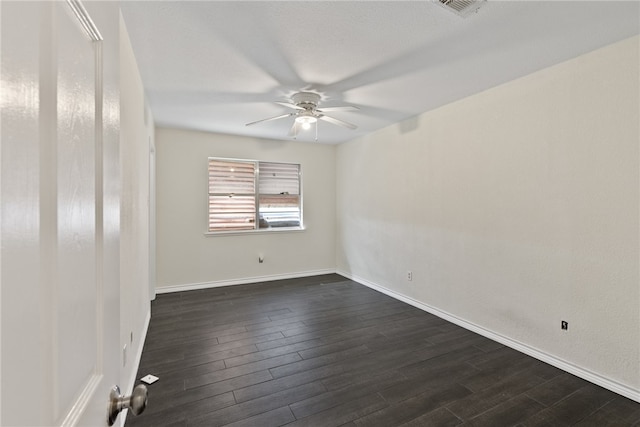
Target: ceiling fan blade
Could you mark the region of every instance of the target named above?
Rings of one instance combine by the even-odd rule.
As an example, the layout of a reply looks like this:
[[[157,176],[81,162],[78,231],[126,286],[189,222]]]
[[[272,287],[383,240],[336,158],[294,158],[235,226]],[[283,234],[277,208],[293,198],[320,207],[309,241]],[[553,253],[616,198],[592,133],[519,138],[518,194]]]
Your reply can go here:
[[[293,115],[295,115],[295,113],[287,113],[289,114],[285,114],[273,117],[260,120],[249,123],[248,123],[244,126],[250,126],[258,123],[275,120],[292,116]]]
[[[317,117],[318,119],[326,121],[330,123],[344,127],[351,129],[356,129],[357,127],[356,125],[337,119],[336,118],[324,115],[318,115]]]
[[[276,101],[275,103],[289,108],[300,110],[304,110],[304,108],[294,104],[285,102],[280,102]]]
[[[359,108],[354,106],[337,106],[333,107],[324,107],[320,109],[315,110],[321,113],[323,112],[342,111],[355,111],[359,110]]]

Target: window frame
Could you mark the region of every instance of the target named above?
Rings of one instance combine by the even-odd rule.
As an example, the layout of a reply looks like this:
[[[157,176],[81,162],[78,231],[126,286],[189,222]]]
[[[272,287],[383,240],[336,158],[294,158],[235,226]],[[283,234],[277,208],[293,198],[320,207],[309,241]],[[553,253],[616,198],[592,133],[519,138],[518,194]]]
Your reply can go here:
[[[231,158],[208,156],[207,161],[207,229],[204,234],[207,236],[221,236],[250,234],[261,233],[297,232],[305,230],[303,219],[303,180],[302,165],[299,163],[261,160],[238,158]],[[211,175],[209,169],[212,160],[224,162],[253,163],[254,167],[254,208],[255,206],[253,225],[253,229],[210,230],[211,213],[211,196],[218,194],[209,192],[211,184]],[[279,164],[297,166],[297,171],[298,195],[299,225],[295,226],[270,227],[260,228],[260,200],[261,196],[269,195],[266,193],[260,193],[260,164]],[[218,193],[220,194],[228,194],[230,193]]]

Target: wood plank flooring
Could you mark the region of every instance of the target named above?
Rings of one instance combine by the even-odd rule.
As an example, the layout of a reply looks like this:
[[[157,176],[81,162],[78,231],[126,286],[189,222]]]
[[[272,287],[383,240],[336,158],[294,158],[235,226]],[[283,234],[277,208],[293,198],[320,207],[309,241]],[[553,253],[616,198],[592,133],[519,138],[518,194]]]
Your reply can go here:
[[[266,427],[379,426],[383,427],[450,426],[640,426],[640,403],[637,403],[335,274],[296,279],[160,295],[152,304],[152,316],[137,378],[150,373],[161,379],[150,387],[147,411],[138,417],[128,416],[126,426],[201,426]]]

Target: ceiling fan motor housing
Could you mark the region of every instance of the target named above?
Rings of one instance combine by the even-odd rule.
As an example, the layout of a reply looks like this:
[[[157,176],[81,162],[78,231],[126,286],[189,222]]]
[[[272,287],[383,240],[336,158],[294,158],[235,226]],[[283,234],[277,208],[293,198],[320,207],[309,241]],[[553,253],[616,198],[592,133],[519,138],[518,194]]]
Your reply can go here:
[[[292,95],[292,100],[293,104],[299,107],[303,108],[307,110],[311,110],[316,109],[318,105],[321,98],[319,94],[314,93],[310,92],[300,92]]]

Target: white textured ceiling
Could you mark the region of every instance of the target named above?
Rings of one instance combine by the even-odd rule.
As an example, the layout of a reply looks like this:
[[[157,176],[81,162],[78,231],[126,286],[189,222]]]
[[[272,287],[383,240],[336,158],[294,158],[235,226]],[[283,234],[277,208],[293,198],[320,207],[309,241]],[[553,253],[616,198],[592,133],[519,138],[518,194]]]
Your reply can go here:
[[[287,101],[293,93],[303,90],[317,92],[322,96],[321,106],[350,104],[359,107],[359,111],[330,113],[334,117],[356,124],[358,129],[350,130],[324,122],[318,123],[319,142],[338,143],[349,140],[614,42],[640,33],[640,3],[636,1],[487,1],[477,12],[463,19],[429,0],[415,1],[229,1],[127,1],[122,3],[122,11],[132,43],[150,106],[157,124],[162,126],[285,140],[293,119],[289,118],[245,127],[246,123],[293,111],[272,102]],[[314,140],[314,132],[299,134],[298,141]]]

